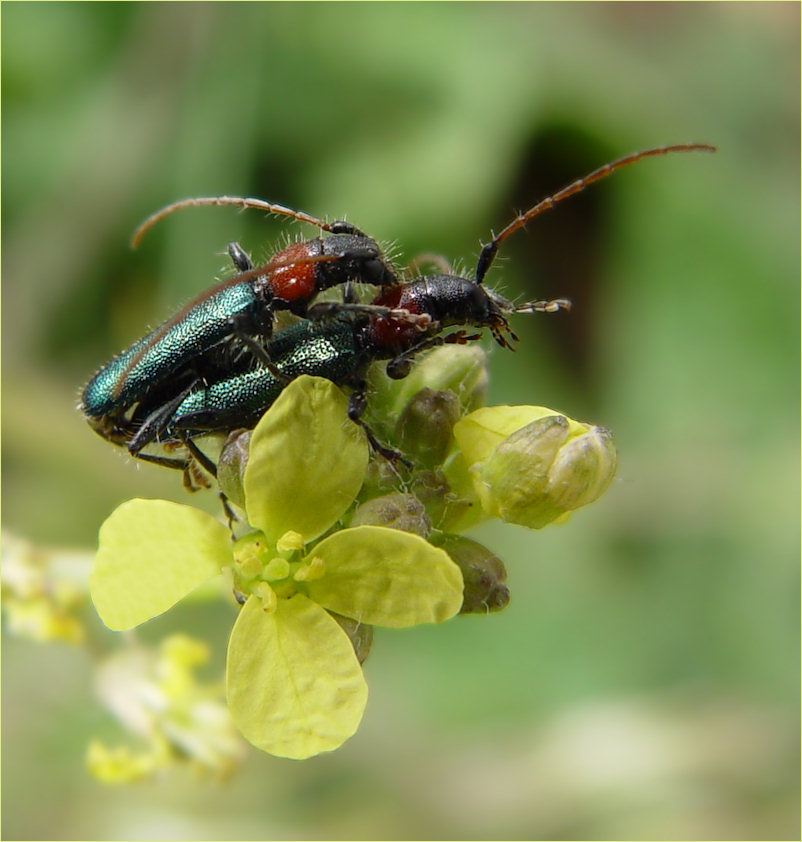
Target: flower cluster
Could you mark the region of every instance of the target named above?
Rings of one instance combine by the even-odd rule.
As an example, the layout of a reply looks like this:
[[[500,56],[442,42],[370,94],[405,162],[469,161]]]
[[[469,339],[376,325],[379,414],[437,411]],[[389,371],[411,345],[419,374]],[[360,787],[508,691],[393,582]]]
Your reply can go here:
[[[374,366],[367,421],[377,438],[405,455],[394,461],[371,453],[363,428],[348,420],[346,396],[328,380],[301,375],[287,386],[253,431],[232,434],[221,452],[218,474],[221,489],[244,514],[232,530],[195,508],[159,500],[132,500],[120,506],[103,525],[89,587],[101,620],[112,630],[130,629],[160,614],[209,580],[222,580],[240,607],[228,646],[226,684],[227,705],[238,730],[256,747],[282,757],[303,758],[337,748],[357,730],[368,697],[361,664],[370,649],[373,626],[398,628],[445,621],[459,613],[489,613],[503,608],[509,600],[504,565],[491,551],[460,533],[489,517],[537,529],[596,499],[608,485],[615,470],[615,452],[608,433],[541,407],[484,407],[487,377],[484,353],[477,347],[446,346],[429,353],[406,379],[393,382]]]
[[[2,544],[2,603],[8,630],[13,634],[42,643],[60,641],[78,646],[86,641],[86,631],[81,614],[87,602],[85,581],[91,561],[87,554],[38,547],[4,529]]]
[[[105,784],[123,784],[151,778],[156,774],[187,760],[196,771],[222,778],[234,771],[244,755],[245,745],[236,732],[226,710],[222,686],[202,684],[196,679],[194,671],[209,659],[209,651],[204,643],[182,634],[168,636],[156,649],[147,648],[130,637],[122,649],[104,660],[96,671],[97,692],[103,703],[136,738],[136,744],[110,747],[97,738],[91,742],[87,754],[87,762],[90,772]]]

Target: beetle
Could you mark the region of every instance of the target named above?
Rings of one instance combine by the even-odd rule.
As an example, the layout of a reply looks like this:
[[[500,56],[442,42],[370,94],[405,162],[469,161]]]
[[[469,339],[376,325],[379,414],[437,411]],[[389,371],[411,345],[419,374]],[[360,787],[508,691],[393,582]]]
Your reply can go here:
[[[195,437],[254,425],[263,412],[273,403],[288,382],[301,374],[325,377],[340,385],[349,385],[355,390],[349,405],[349,416],[358,423],[364,407],[364,378],[371,361],[382,356],[382,350],[371,341],[370,324],[377,314],[416,324],[419,331],[426,331],[432,323],[428,317],[371,305],[362,305],[361,310],[322,315],[320,319],[302,320],[274,334],[266,347],[271,363],[269,367],[257,356],[241,355],[232,361],[211,353],[204,354],[172,381],[157,384],[123,414],[115,415],[113,429],[101,433],[111,442],[127,448],[132,455],[147,461],[183,470],[187,487],[192,487],[192,480],[201,481],[197,473],[189,476],[196,461],[209,473],[215,475],[215,465],[194,443]],[[155,455],[140,452],[152,442],[163,444],[171,451],[182,445],[189,451],[189,458]],[[390,458],[398,457],[396,452],[382,446],[363,424],[374,449]]]
[[[380,343],[375,332],[378,317],[411,324],[413,330],[425,333],[440,329],[425,316],[413,316],[403,311],[391,312],[387,307],[364,305],[319,319],[303,320],[275,334],[266,348],[274,366],[268,367],[257,361],[253,367],[181,393],[165,412],[164,406],[158,405],[153,409],[143,403],[131,420],[131,427],[139,427],[128,444],[129,451],[137,455],[141,449],[154,440],[171,445],[192,443],[194,438],[215,433],[228,433],[237,428],[251,428],[279,396],[288,382],[302,374],[323,377],[351,389],[348,406],[348,417],[363,427],[374,450],[392,461],[402,455],[381,444],[361,418],[366,406],[367,373],[371,363],[395,356],[395,350]],[[463,342],[463,331],[446,337],[444,341]]]
[[[233,362],[243,349],[231,343],[234,338],[269,365],[260,340],[271,336],[275,311],[285,309],[302,316],[317,291],[354,281],[377,285],[398,284],[396,275],[374,240],[347,221],[328,223],[304,213],[256,199],[214,197],[183,200],[169,205],[146,219],[135,232],[131,243],[135,248],[149,229],[166,216],[183,207],[203,205],[231,205],[261,209],[315,225],[330,235],[292,244],[278,252],[264,265],[256,268],[238,243],[230,243],[227,251],[239,274],[219,283],[194,298],[169,319],[100,368],[83,389],[80,406],[92,427],[103,437],[117,444],[125,434],[123,419],[134,404],[170,380],[179,391],[183,373],[196,369],[196,376],[205,376],[203,358],[211,353]],[[345,297],[353,296],[349,285]]]
[[[507,315],[519,312],[553,312],[571,307],[566,299],[535,301],[517,305],[483,285],[501,243],[537,215],[619,169],[645,157],[692,150],[716,151],[707,144],[685,144],[655,148],[633,153],[601,167],[541,201],[516,217],[481,249],[473,278],[447,273],[423,275],[405,283],[388,282],[369,305],[351,301],[305,304],[305,312],[322,322],[302,322],[278,334],[262,348],[254,342],[250,352],[231,358],[229,343],[211,353],[208,349],[183,358],[175,379],[141,391],[136,400],[118,400],[114,411],[89,422],[112,442],[126,445],[133,456],[186,469],[188,460],[169,460],[140,452],[153,441],[175,446],[183,442],[210,473],[214,466],[200,457],[192,439],[213,432],[228,432],[237,427],[252,426],[277,397],[287,381],[300,374],[317,374],[354,390],[349,400],[349,417],[358,423],[365,407],[365,375],[372,361],[387,360],[387,374],[396,379],[406,376],[416,353],[446,342],[465,342],[478,338],[463,329],[443,337],[444,329],[451,326],[488,327],[499,344],[510,349],[517,338],[508,325]],[[188,200],[166,208],[142,224],[137,236],[173,209],[197,203],[212,204],[256,202],[225,198]],[[245,260],[235,248],[229,248],[235,264],[244,269]],[[249,278],[261,270],[245,270]],[[98,429],[112,423],[114,430]]]
[[[318,318],[302,320],[274,334],[265,349],[271,365],[266,365],[257,354],[248,361],[246,354],[239,358],[234,366],[223,365],[212,357],[205,357],[202,377],[184,372],[184,387],[177,391],[157,390],[138,403],[135,410],[125,422],[123,438],[129,451],[135,456],[152,441],[185,441],[184,433],[175,438],[171,433],[181,429],[195,435],[205,432],[227,432],[236,427],[252,426],[291,380],[302,374],[325,377],[340,385],[350,385],[362,396],[367,369],[373,361],[394,356],[395,351],[376,342],[373,329],[379,317],[410,325],[418,336],[439,329],[426,314],[414,314],[377,305],[354,305],[346,311],[321,310]],[[349,414],[355,422],[363,412],[349,408]],[[363,400],[356,396],[351,403]]]
[[[520,312],[553,312],[571,307],[566,299],[529,302],[518,306],[466,278],[439,276],[444,282],[435,284],[424,278],[399,286],[398,300],[414,299],[418,310],[428,303],[430,311],[413,313],[406,309],[391,307],[378,298],[369,304],[327,302],[311,305],[313,318],[297,323],[275,334],[265,349],[273,365],[265,366],[258,357],[237,371],[227,371],[221,378],[208,371],[203,384],[198,381],[165,401],[158,393],[141,402],[127,423],[126,443],[130,453],[141,456],[142,449],[152,442],[189,444],[194,437],[252,427],[280,394],[287,382],[302,374],[324,377],[338,385],[350,387],[348,418],[364,427],[373,448],[390,459],[399,455],[379,443],[361,419],[367,404],[367,373],[371,363],[387,360],[387,373],[397,380],[409,374],[413,357],[421,351],[444,343],[463,344],[479,338],[480,334],[469,335],[465,329],[443,336],[446,327],[464,325],[498,331],[499,341],[510,347],[498,324],[507,325],[505,315]]]
[[[480,338],[480,334],[469,335],[466,329],[444,336],[443,331],[452,326],[488,327],[502,346],[512,348],[504,330],[515,340],[505,317],[513,313],[554,312],[571,307],[567,299],[535,301],[517,305],[470,279],[452,275],[425,276],[391,288],[390,294],[380,293],[370,304],[321,302],[309,306],[310,320],[305,320],[277,333],[265,348],[265,357],[272,362],[268,367],[257,353],[251,365],[228,371],[216,363],[216,371],[210,371],[208,359],[202,377],[196,372],[193,383],[182,390],[177,383],[168,400],[158,393],[141,402],[126,424],[125,443],[134,456],[152,441],[173,441],[177,430],[185,437],[252,426],[290,380],[302,374],[321,376],[353,389],[349,402],[349,417],[358,423],[366,405],[366,375],[370,363],[387,359],[387,374],[396,380],[408,375],[415,354],[442,343],[464,343]],[[383,449],[367,430],[375,449],[383,453]]]

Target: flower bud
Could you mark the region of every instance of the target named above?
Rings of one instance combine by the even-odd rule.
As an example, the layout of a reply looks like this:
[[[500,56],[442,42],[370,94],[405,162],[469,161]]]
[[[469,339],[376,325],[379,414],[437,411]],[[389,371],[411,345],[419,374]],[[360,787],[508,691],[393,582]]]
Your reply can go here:
[[[447,535],[438,540],[437,545],[444,549],[461,570],[464,582],[463,603],[460,613],[489,613],[502,610],[509,603],[509,591],[505,583],[507,575],[503,562],[483,545],[464,537],[456,535]]]
[[[270,547],[263,533],[256,531],[247,534],[238,539],[234,544],[232,550],[235,573],[241,579],[248,580],[260,577],[266,565],[270,560]]]
[[[363,525],[377,525],[413,533],[426,539],[431,531],[431,522],[422,503],[412,494],[393,493],[369,500],[359,506],[354,513],[351,523],[352,527]]]
[[[462,486],[468,489],[471,497],[465,497],[452,487],[451,482],[441,469],[416,471],[410,482],[410,490],[423,505],[434,527],[440,531],[454,532],[469,528],[486,517],[477,500],[470,477]]]
[[[220,489],[233,503],[243,509],[245,508],[245,498],[243,488],[243,478],[248,459],[250,442],[252,431],[239,429],[231,433],[222,448],[217,467],[217,478]]]
[[[451,344],[438,347],[417,362],[411,374],[403,381],[395,411],[400,411],[416,393],[425,387],[435,391],[448,390],[456,394],[459,399],[463,412],[469,412],[483,405],[486,399],[488,384],[487,360],[485,352],[477,345],[464,345]]]
[[[290,565],[286,559],[279,557],[274,557],[265,565],[262,574],[263,578],[267,581],[276,581],[284,579],[289,575],[290,569]]]
[[[288,530],[276,541],[276,548],[279,553],[288,553],[294,550],[301,550],[304,546],[303,536],[299,533],[293,530]]]
[[[616,467],[616,453],[611,432],[604,428],[589,425],[587,432],[570,440],[558,451],[549,473],[549,485],[548,492],[554,500],[556,505],[565,510],[572,510],[593,502],[607,489],[614,475]]]
[[[326,573],[326,564],[322,558],[313,556],[311,559],[307,559],[296,571],[293,575],[294,580],[300,582],[305,582],[314,581],[322,578]]]
[[[399,414],[417,392],[425,388],[435,391],[447,390],[457,395],[462,413],[469,412],[485,404],[488,382],[486,354],[479,346],[450,344],[436,348],[416,361],[409,376],[401,380],[393,380],[386,376],[383,364],[373,365],[369,375],[371,395],[367,413],[369,422],[381,429],[384,424],[393,423]]]
[[[469,464],[476,491],[486,512],[503,520],[533,528],[540,528],[569,512],[596,500],[609,485],[615,472],[616,456],[611,434],[605,429],[577,422],[541,407],[496,407],[479,410],[455,426],[455,436]]]
[[[464,412],[469,412],[483,405],[486,399],[488,384],[487,360],[485,352],[477,345],[465,345],[449,344],[437,348],[417,362],[411,374],[403,381],[404,387],[399,397],[404,401],[398,408],[406,404],[415,393],[426,387],[435,391],[448,390],[457,395]]]
[[[450,391],[425,388],[417,392],[402,410],[396,425],[396,441],[403,452],[424,466],[432,468],[443,463],[453,442],[453,426],[460,418],[460,403],[457,395]]]
[[[374,454],[368,464],[363,484],[356,499],[360,502],[390,493],[398,487],[399,477],[398,468],[389,460]]]
[[[329,615],[339,624],[348,637],[351,642],[358,661],[360,665],[365,661],[371,649],[373,640],[374,633],[373,626],[358,621],[348,617],[343,616],[332,611],[328,611]]]

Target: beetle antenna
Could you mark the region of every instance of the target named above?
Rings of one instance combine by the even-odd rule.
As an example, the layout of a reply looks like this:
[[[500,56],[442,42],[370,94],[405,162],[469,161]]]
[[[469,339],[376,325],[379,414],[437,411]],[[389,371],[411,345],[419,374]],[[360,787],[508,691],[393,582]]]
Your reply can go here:
[[[260,199],[224,196],[218,197],[200,197],[181,200],[168,205],[152,214],[137,227],[131,239],[131,248],[137,248],[145,234],[154,226],[163,219],[178,210],[189,207],[214,206],[234,206],[243,209],[250,208],[262,210],[271,214],[288,216],[298,221],[309,223],[325,231],[331,232],[332,228],[330,224],[308,214],[277,204],[270,203]]]
[[[561,310],[568,311],[572,308],[572,302],[564,298],[549,300],[542,300],[527,302],[514,306],[510,312],[517,313],[528,313],[541,312],[550,313],[557,312]]]
[[[550,209],[563,200],[583,190],[592,184],[610,175],[616,170],[627,166],[643,158],[677,152],[698,151],[716,152],[716,147],[708,144],[691,143],[659,147],[633,153],[598,168],[583,178],[578,179],[552,195],[542,200],[525,212],[519,213],[516,218],[488,243],[483,246],[478,260],[475,279],[478,284],[482,282],[494,259],[499,246],[508,236],[523,226],[530,220],[541,213]]]

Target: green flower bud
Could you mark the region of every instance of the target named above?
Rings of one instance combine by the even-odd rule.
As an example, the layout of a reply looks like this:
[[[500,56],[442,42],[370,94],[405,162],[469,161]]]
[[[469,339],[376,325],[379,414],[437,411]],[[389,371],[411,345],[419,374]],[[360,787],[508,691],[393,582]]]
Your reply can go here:
[[[416,393],[403,409],[396,425],[396,440],[403,452],[426,467],[434,467],[443,463],[453,442],[453,427],[460,417],[460,403],[457,395],[450,391],[425,388]]]
[[[263,533],[257,531],[248,534],[238,539],[233,546],[232,550],[234,562],[234,575],[239,590],[248,589],[251,582],[260,578],[271,558],[271,549]]]
[[[417,392],[426,388],[436,391],[447,390],[457,395],[463,412],[469,412],[485,404],[488,385],[487,361],[485,352],[477,345],[462,345],[452,344],[438,347],[417,362],[410,375],[402,381],[403,386],[399,393],[395,409],[399,412]]]
[[[455,436],[470,466],[476,491],[486,512],[503,520],[533,528],[540,528],[571,511],[596,500],[610,484],[616,468],[616,456],[611,434],[605,429],[577,422],[541,407],[494,407],[477,411],[455,426]]]
[[[382,526],[416,534],[424,538],[428,537],[431,530],[431,522],[421,502],[412,494],[393,493],[369,500],[359,506],[355,511],[350,526],[371,525]]]
[[[374,453],[367,466],[364,481],[357,498],[358,502],[363,502],[372,498],[390,493],[398,487],[399,481],[399,469],[389,460]]]
[[[217,475],[219,487],[229,500],[241,508],[245,509],[245,500],[243,488],[243,478],[248,459],[250,442],[252,431],[239,429],[231,433],[222,448],[218,464]]]
[[[290,570],[290,566],[286,559],[279,557],[275,557],[266,564],[262,572],[262,577],[268,582],[274,580],[279,581],[288,577]]]
[[[549,487],[548,492],[560,508],[570,511],[586,505],[598,499],[610,485],[616,469],[616,452],[611,432],[607,429],[588,425],[588,430],[585,434],[572,438],[558,451],[549,473]]]
[[[484,514],[475,497],[472,484],[468,481],[471,499],[466,498],[455,491],[443,471],[437,469],[416,472],[411,480],[410,490],[423,505],[434,527],[444,531],[454,531],[474,525]],[[477,517],[472,517],[473,512]]]
[[[452,391],[459,400],[462,414],[483,406],[487,396],[488,378],[485,352],[478,345],[448,345],[441,346],[422,356],[413,367],[409,376],[401,380],[393,380],[386,375],[384,362],[370,367],[369,382],[371,397],[365,419],[377,430],[391,432],[396,419],[415,394],[423,389]]]
[[[336,613],[332,611],[326,612],[339,624],[350,640],[358,661],[360,665],[364,663],[371,650],[374,636],[374,626],[359,622],[353,619]]]
[[[464,582],[463,601],[460,613],[489,613],[499,611],[509,603],[509,590],[505,584],[507,573],[503,562],[486,547],[470,539],[456,535],[443,535],[437,541],[437,545],[444,549],[461,570]]]

